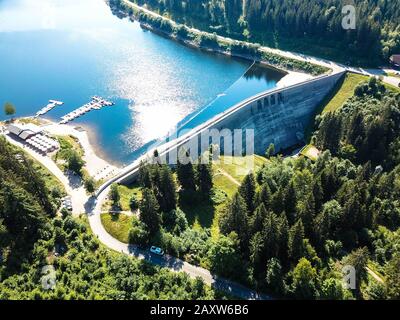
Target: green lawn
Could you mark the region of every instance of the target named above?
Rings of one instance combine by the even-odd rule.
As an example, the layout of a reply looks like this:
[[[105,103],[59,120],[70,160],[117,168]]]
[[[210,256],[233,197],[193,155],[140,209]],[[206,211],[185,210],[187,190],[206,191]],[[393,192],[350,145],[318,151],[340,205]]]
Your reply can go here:
[[[120,196],[120,204],[119,208],[115,208],[116,210],[127,211],[131,211],[130,205],[130,201],[133,195],[136,195],[137,200],[140,201],[142,198],[142,193],[140,188],[137,183],[129,186],[123,185],[118,185],[118,188]],[[103,203],[102,209],[103,211],[107,211],[111,210],[112,204],[110,200],[107,200],[107,201]]]
[[[397,78],[400,78],[400,75],[398,73],[390,72],[385,74],[388,76],[395,77]]]
[[[386,83],[384,83],[384,84],[386,88],[386,89],[391,90],[395,92],[400,92],[400,87],[397,87],[393,85]]]
[[[190,225],[194,227],[203,227],[212,229],[212,235],[215,236],[218,234],[218,219],[219,213],[232,196],[234,195],[239,187],[232,179],[235,180],[239,183],[243,180],[246,174],[251,170],[255,171],[268,161],[266,158],[256,155],[244,157],[221,156],[219,163],[214,163],[213,165],[214,177],[213,175],[214,189],[217,194],[213,199],[218,201],[215,203],[210,203],[206,201],[185,201],[185,196],[181,194],[179,206],[185,213]],[[233,178],[231,179],[227,177],[224,173],[229,175]],[[187,195],[186,198],[190,199],[190,195]]]
[[[354,95],[354,91],[358,84],[364,81],[368,80],[369,77],[362,75],[350,73],[347,73],[343,81],[332,98],[330,100],[324,107],[322,111],[322,114],[329,112],[333,112],[337,110],[342,107],[345,102]]]
[[[231,176],[240,183],[250,171],[256,172],[262,165],[268,161],[267,159],[258,155],[251,155],[244,157],[221,156],[218,163],[213,164],[217,173],[217,169],[220,168]]]
[[[310,144],[301,150],[300,154],[312,160],[312,161],[316,161],[318,159],[319,151],[316,147]]]
[[[129,231],[132,225],[133,219],[136,219],[136,217],[123,214],[115,214],[105,213],[101,215],[101,220],[104,227],[107,232],[112,236],[120,241],[124,243],[129,243]]]
[[[133,195],[135,195],[139,201],[142,197],[142,193],[139,186],[135,184],[133,185],[127,186],[123,185],[119,185],[118,188],[120,195],[120,202],[121,210],[124,211],[129,211],[131,210],[130,205],[130,201]]]
[[[71,136],[66,135],[64,136],[56,136],[56,138],[60,144],[60,148],[57,152],[57,153],[52,156],[53,161],[55,162],[60,169],[60,170],[64,171],[65,167],[66,161],[68,158],[69,153],[73,150],[77,152],[81,157],[84,155],[84,151],[82,147],[77,139]]]
[[[238,188],[238,185],[236,184],[224,175],[219,173],[215,173],[213,179],[214,184],[214,188],[216,188],[222,190],[230,197],[232,197],[236,192]]]

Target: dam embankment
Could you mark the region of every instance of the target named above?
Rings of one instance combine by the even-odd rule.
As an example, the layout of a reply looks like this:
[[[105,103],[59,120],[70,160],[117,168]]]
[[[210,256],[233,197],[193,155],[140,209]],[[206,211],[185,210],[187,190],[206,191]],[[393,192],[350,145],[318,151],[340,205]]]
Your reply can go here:
[[[290,86],[271,90],[264,92],[245,100],[174,140],[157,147],[160,157],[165,159],[175,157],[179,149],[188,145],[201,145],[200,138],[205,131],[215,129],[221,131],[225,129],[232,130],[239,130],[254,129],[254,149],[255,153],[263,154],[270,143],[274,143],[277,151],[284,149],[303,142],[305,129],[315,115],[315,111],[323,100],[334,88],[336,84],[346,72],[342,71],[309,80]],[[118,175],[100,187],[97,194],[101,193],[112,183],[130,183],[137,178],[140,161],[152,156],[154,150],[150,150],[145,156],[128,166]],[[221,153],[226,154],[221,147]]]

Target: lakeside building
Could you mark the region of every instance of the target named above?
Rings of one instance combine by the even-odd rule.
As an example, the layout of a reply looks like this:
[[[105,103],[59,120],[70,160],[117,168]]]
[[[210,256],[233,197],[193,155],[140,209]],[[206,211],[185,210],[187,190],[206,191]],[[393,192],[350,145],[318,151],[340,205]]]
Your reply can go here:
[[[395,54],[390,57],[390,62],[392,66],[396,68],[400,68],[400,54]]]
[[[15,136],[23,141],[25,145],[26,145],[45,155],[58,149],[59,147],[58,142],[48,136],[44,133],[42,128],[36,125],[32,124],[10,124],[7,128],[10,134]]]
[[[21,139],[25,141],[42,132],[44,130],[41,128],[33,124],[9,124],[7,128],[8,131],[12,134],[19,137]]]

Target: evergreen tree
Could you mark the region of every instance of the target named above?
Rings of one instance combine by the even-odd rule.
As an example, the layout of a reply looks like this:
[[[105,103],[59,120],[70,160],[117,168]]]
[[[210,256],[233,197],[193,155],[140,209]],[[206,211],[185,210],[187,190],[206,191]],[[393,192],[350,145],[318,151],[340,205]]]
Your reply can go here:
[[[268,289],[276,294],[280,295],[284,293],[284,288],[283,277],[284,275],[280,261],[276,258],[272,258],[267,262],[266,273],[265,281]]]
[[[279,253],[280,261],[284,262],[288,261],[288,250],[289,230],[289,224],[287,219],[286,214],[283,213],[280,217],[279,226],[278,224],[279,244]]]
[[[265,255],[265,249],[263,236],[260,232],[256,232],[252,237],[249,244],[250,256],[249,254],[250,261],[254,271],[255,276],[258,277],[262,270],[264,265]]]
[[[119,205],[120,199],[120,195],[118,187],[119,186],[115,183],[111,185],[110,190],[109,197],[113,204],[113,205],[118,207]]]
[[[266,249],[266,254],[268,259],[273,257],[277,257],[279,252],[279,246],[280,242],[279,233],[279,220],[275,213],[268,212],[264,224],[263,232],[264,238],[264,245]]]
[[[160,170],[160,180],[158,192],[157,196],[159,205],[162,212],[169,212],[172,210],[176,209],[177,202],[176,189],[176,184],[173,176],[168,166],[163,166]]]
[[[142,188],[146,188],[148,189],[152,188],[152,179],[151,174],[150,165],[146,164],[146,163],[142,161],[140,162],[139,173],[139,183]]]
[[[256,183],[255,178],[253,173],[251,172],[245,177],[240,187],[239,188],[239,192],[246,204],[247,210],[251,214],[254,210],[255,195],[256,189]]]
[[[385,268],[385,282],[387,295],[389,299],[398,300],[400,299],[400,254],[398,251],[397,253],[388,263]]]
[[[239,236],[240,244],[242,249],[246,249],[248,242],[248,227],[247,212],[245,203],[243,199],[239,193],[236,193],[229,204],[225,213],[220,220],[220,226],[221,230],[224,234],[228,234],[234,231]]]
[[[260,204],[264,204],[265,208],[271,209],[272,200],[272,196],[270,188],[268,184],[266,183],[262,185],[261,189],[256,195],[256,201],[255,201],[258,207]]]
[[[188,153],[189,152],[185,152],[187,161],[183,164],[178,159],[177,170],[177,174],[179,182],[183,189],[189,191],[195,191],[196,189],[196,184],[195,173],[192,162]]]
[[[212,164],[210,163],[201,163],[204,161],[200,161],[200,162],[197,166],[197,176],[198,188],[200,192],[205,198],[209,198],[211,194],[211,191],[213,187],[213,183],[212,176],[213,178],[212,168]]]
[[[283,197],[282,204],[283,208],[279,211],[281,212],[284,210],[286,213],[290,224],[293,224],[297,218],[296,212],[297,198],[297,194],[293,181],[291,181],[286,189],[285,189]]]
[[[251,234],[255,234],[257,232],[262,231],[264,222],[267,216],[267,211],[263,203],[261,203],[257,208],[254,213],[252,217],[250,217],[250,224],[249,222]]]
[[[139,207],[140,207],[140,220],[143,222],[152,237],[160,229],[161,221],[161,217],[159,213],[159,206],[156,197],[151,189],[143,189],[143,197]]]
[[[293,272],[293,279],[292,288],[294,296],[299,299],[315,299],[317,296],[318,290],[317,292],[318,286],[318,279],[316,269],[312,267],[311,263],[305,258],[301,258],[295,268]]]
[[[303,241],[305,236],[304,233],[304,228],[301,220],[298,220],[290,229],[289,233],[288,244],[288,250],[289,256],[293,262],[297,262],[304,254],[304,245]]]
[[[298,216],[301,220],[303,224],[305,232],[305,233],[309,238],[313,233],[313,224],[315,212],[315,204],[314,197],[312,193],[310,193],[306,198],[305,200],[298,203],[297,208]]]

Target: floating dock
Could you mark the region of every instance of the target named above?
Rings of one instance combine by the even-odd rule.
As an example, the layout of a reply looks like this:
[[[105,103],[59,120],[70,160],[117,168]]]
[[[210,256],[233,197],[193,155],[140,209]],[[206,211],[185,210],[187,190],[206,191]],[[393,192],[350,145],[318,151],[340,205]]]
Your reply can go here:
[[[49,100],[49,104],[45,107],[40,110],[36,113],[36,117],[42,116],[43,115],[50,111],[57,106],[60,106],[64,104],[63,102],[54,100]]]
[[[103,98],[98,96],[94,96],[90,102],[73,111],[62,117],[61,118],[62,120],[58,123],[63,124],[65,124],[76,119],[85,114],[93,110],[99,110],[104,107],[107,106],[111,106],[115,104]]]

